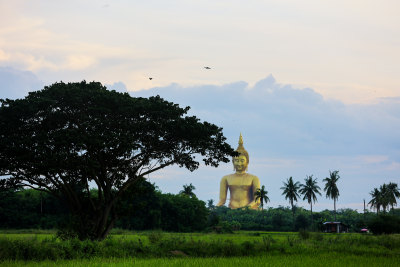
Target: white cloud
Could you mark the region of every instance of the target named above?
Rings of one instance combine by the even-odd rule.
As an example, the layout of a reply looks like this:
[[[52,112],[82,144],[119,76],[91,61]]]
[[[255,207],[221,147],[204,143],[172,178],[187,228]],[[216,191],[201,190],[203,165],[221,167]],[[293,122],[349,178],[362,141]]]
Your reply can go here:
[[[127,93],[128,92],[126,86],[123,82],[119,81],[121,82],[116,82],[111,85],[106,84],[104,85],[108,88],[107,89],[111,90],[115,90],[115,91],[123,93]]]
[[[339,170],[341,178],[339,185],[341,193],[340,198],[340,207],[346,207],[346,203],[362,203],[362,199],[368,199],[372,188],[389,181],[400,182],[397,172],[400,161],[400,144],[398,140],[400,128],[400,110],[397,104],[398,99],[386,99],[370,105],[347,105],[341,102],[323,98],[311,88],[297,89],[290,85],[277,83],[271,75],[249,87],[247,82],[237,82],[220,86],[212,85],[185,87],[178,84],[130,93],[134,96],[148,96],[157,94],[169,101],[192,107],[191,113],[202,119],[221,126],[231,145],[236,149],[239,132],[242,132],[246,148],[250,154],[249,172],[258,176],[269,192],[271,201],[280,205],[287,205],[280,191],[281,183],[291,176],[297,181],[303,182],[306,175],[315,175],[322,189],[322,179],[328,176],[330,171]],[[223,164],[219,169],[201,167],[197,172],[173,176],[175,182],[159,180],[157,182],[161,189],[176,191],[185,183],[191,182],[198,188],[196,192],[201,199],[218,199],[218,195],[211,193],[217,190],[222,176],[232,172],[232,164]],[[330,208],[331,202],[323,196],[318,199],[317,209]],[[307,207],[301,200],[298,204]]]
[[[367,103],[378,97],[395,97],[399,95],[399,55],[397,46],[399,39],[399,17],[396,13],[399,5],[397,1],[387,1],[383,4],[376,4],[372,1],[364,2],[361,7],[358,1],[350,3],[343,0],[332,2],[308,0],[299,2],[293,1],[257,1],[251,4],[240,1],[203,1],[199,3],[171,1],[166,4],[162,1],[114,3],[106,8],[94,1],[70,1],[56,4],[39,0],[34,2],[26,1],[15,1],[0,4],[0,13],[0,65],[33,71],[48,83],[60,80],[78,81],[84,79],[104,81],[108,83],[121,80],[132,90],[164,86],[176,82],[182,85],[211,84],[226,84],[240,76],[251,84],[267,72],[273,71],[286,83],[297,84],[303,87],[311,87],[324,96],[339,99],[348,103]],[[213,70],[206,72],[201,68],[205,65],[211,65]],[[151,83],[147,77],[154,77]]]
[[[18,70],[8,67],[0,67],[0,98],[9,98],[11,99],[22,98],[28,95],[28,92],[42,89],[44,85],[43,82],[38,79],[32,72],[28,71],[24,71]]]

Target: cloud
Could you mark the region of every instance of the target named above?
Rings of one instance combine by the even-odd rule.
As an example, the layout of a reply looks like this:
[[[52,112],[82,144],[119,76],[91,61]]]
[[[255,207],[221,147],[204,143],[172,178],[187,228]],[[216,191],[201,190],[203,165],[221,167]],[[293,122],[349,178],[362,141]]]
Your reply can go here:
[[[184,106],[192,106],[192,112],[202,119],[212,122],[224,128],[224,132],[235,144],[238,135],[241,131],[248,146],[253,147],[254,152],[261,156],[266,153],[274,155],[355,155],[369,153],[386,153],[390,151],[392,157],[397,153],[399,143],[397,137],[400,133],[400,110],[397,99],[386,99],[376,104],[366,105],[346,105],[339,101],[326,99],[310,88],[297,89],[290,85],[281,84],[277,83],[273,76],[269,75],[251,87],[245,82],[241,81],[220,86],[210,85],[183,87],[177,84],[140,91],[131,93],[135,96],[146,96],[159,94],[166,99]]]
[[[318,178],[319,185],[323,188],[322,179],[329,175],[329,170],[339,170],[341,177],[339,186],[340,192],[338,207],[349,207],[345,203],[353,203],[354,207],[361,207],[363,199],[369,200],[369,192],[383,183],[394,182],[400,183],[398,174],[400,170],[400,143],[398,139],[400,132],[400,98],[382,98],[369,105],[350,105],[324,98],[312,88],[296,88],[292,85],[279,83],[270,75],[251,86],[247,82],[241,81],[220,85],[202,85],[186,87],[175,83],[165,87],[159,87],[141,91],[130,92],[131,95],[145,97],[158,94],[167,100],[186,106],[191,106],[191,114],[222,127],[228,142],[236,149],[239,133],[242,132],[246,148],[250,154],[249,172],[258,176],[267,189],[273,205],[288,205],[281,194],[282,182],[291,176],[297,181],[303,182],[305,177],[312,174]],[[164,192],[178,193],[182,188],[183,184],[193,183],[196,187],[195,193],[201,200],[218,199],[219,184],[221,177],[232,172],[231,162],[215,168],[202,165],[194,173],[177,167],[169,167],[148,177]],[[0,67],[0,98],[15,98],[24,97],[28,92],[43,88],[43,84],[31,71],[23,71],[7,67]],[[127,92],[125,82],[119,81],[105,85],[110,91]],[[332,202],[320,196],[315,209],[332,208]],[[308,208],[308,204],[301,201],[297,204]]]
[[[280,205],[288,205],[280,193],[283,180],[291,176],[297,181],[303,182],[306,175],[314,174],[323,189],[322,179],[329,175],[329,170],[339,170],[341,175],[340,186],[341,195],[339,200],[341,207],[346,207],[346,203],[361,203],[356,207],[362,206],[362,198],[369,199],[369,193],[372,188],[389,181],[400,182],[398,175],[400,163],[400,111],[399,98],[386,98],[367,105],[345,104],[339,101],[324,98],[312,88],[296,88],[291,85],[279,83],[270,75],[251,86],[246,82],[242,81],[221,85],[204,85],[185,87],[177,84],[140,91],[131,92],[131,95],[145,97],[157,94],[169,101],[185,106],[191,106],[191,114],[222,127],[228,142],[236,149],[239,133],[243,134],[245,148],[250,152],[249,172],[258,176],[269,192],[271,201]],[[214,193],[219,187],[219,181],[222,176],[232,172],[231,164],[222,164],[218,169],[201,166],[195,173],[175,174],[171,176],[168,171],[164,173],[166,179],[158,179],[157,183],[163,191],[177,192],[183,184],[191,182],[196,186],[198,197],[204,200],[211,198],[217,200],[219,195]],[[317,209],[332,208],[332,202],[323,196],[319,197]],[[308,204],[301,201],[298,204],[308,208]]]
[[[108,88],[107,89],[111,90],[115,90],[117,92],[126,93],[128,92],[126,86],[123,82],[119,81],[120,82],[116,82],[111,85],[107,84],[104,85]]]
[[[44,86],[43,82],[38,79],[32,72],[28,71],[23,71],[19,70],[9,67],[0,67],[0,98],[8,98],[12,99],[21,98],[27,96],[28,92],[42,89]]]

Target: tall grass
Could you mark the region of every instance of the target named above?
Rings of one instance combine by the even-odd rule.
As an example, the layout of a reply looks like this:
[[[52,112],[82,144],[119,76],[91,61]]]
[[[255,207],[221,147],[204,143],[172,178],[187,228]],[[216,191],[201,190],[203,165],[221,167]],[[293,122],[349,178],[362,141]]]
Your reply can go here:
[[[49,261],[49,260],[38,262],[8,261],[0,262],[0,267],[17,267],[24,266],[43,267],[47,266],[74,267],[85,267],[89,266],[108,267],[149,266],[191,266],[226,267],[239,266],[243,267],[250,266],[316,266],[327,266],[332,267],[339,266],[399,266],[398,259],[391,257],[360,256],[354,255],[345,255],[334,253],[324,253],[316,255],[302,255],[298,254],[292,255],[269,255],[253,257],[209,258],[161,258],[151,259],[129,258],[110,258],[106,259],[102,258],[98,258],[75,260],[67,260]]]
[[[251,256],[255,257],[277,255],[291,255],[308,256],[333,253],[338,255],[400,258],[400,235],[389,235],[383,236],[312,233],[289,234],[259,233],[259,235],[251,234],[245,232],[229,235],[205,234],[183,234],[156,232],[145,232],[132,235],[111,235],[105,240],[100,242],[94,241],[80,241],[76,239],[65,241],[59,240],[55,236],[43,238],[39,235],[0,235],[0,261],[43,261],[48,260],[57,261],[77,259],[81,260],[96,258],[110,259],[121,258],[160,258],[183,257],[242,257]]]

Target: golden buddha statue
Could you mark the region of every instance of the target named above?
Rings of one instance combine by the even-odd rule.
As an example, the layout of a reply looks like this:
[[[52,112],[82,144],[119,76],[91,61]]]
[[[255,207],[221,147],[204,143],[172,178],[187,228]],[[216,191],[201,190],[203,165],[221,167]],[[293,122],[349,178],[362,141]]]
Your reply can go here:
[[[243,144],[243,139],[240,133],[239,141],[239,145],[236,150],[239,154],[239,156],[233,158],[233,165],[236,172],[232,174],[224,176],[221,180],[220,185],[220,198],[219,202],[216,206],[221,206],[225,204],[227,195],[228,187],[230,192],[230,197],[229,208],[235,209],[244,207],[248,207],[252,209],[259,209],[260,201],[255,201],[254,193],[260,188],[260,182],[258,177],[252,174],[246,173],[249,162],[249,156],[248,152],[244,149]]]

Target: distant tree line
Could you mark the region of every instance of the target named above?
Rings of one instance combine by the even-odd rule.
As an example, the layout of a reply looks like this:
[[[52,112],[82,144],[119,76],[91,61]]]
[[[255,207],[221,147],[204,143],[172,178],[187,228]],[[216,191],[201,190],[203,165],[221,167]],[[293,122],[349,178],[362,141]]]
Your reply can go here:
[[[324,222],[334,221],[335,216],[335,212],[330,210],[325,210],[313,213],[313,223],[309,214],[310,211],[300,207],[294,207],[295,213],[295,219],[293,220],[292,208],[280,206],[276,208],[269,207],[261,211],[246,209],[238,209],[234,210],[226,207],[218,207],[212,210],[211,216],[219,218],[214,220],[214,225],[221,225],[225,222],[231,223],[243,230],[283,231],[298,231],[302,229],[312,231],[324,231]],[[364,213],[360,213],[356,210],[350,209],[339,209],[336,213],[336,219],[349,227],[349,231],[354,232],[360,232],[361,228],[369,227],[371,221],[378,217],[375,213],[367,211]],[[395,217],[400,217],[400,209],[395,209],[394,212]]]
[[[323,231],[323,223],[327,221],[333,221],[336,215],[336,220],[348,225],[351,232],[358,232],[361,228],[368,227],[373,220],[378,230],[382,228],[382,219],[375,219],[379,217],[373,212],[360,213],[351,209],[340,209],[336,212],[328,210],[313,213],[313,222],[309,214],[309,210],[297,206],[270,208],[262,210],[240,209],[233,210],[226,207],[215,207],[212,200],[208,200],[208,208],[206,203],[198,199],[194,193],[195,188],[192,184],[183,186],[184,189],[177,194],[165,194],[157,190],[156,186],[143,179],[132,187],[129,192],[118,204],[118,214],[125,214],[118,219],[115,226],[122,229],[137,230],[153,230],[158,229],[166,231],[182,232],[217,231],[221,229],[236,230],[297,231],[301,229]],[[51,195],[31,189],[0,191],[0,229],[47,229],[67,227],[70,221],[70,214],[65,204]],[[393,209],[393,215],[400,218],[400,209]],[[97,195],[96,190],[90,190],[93,195]]]
[[[115,227],[132,230],[151,230],[158,229],[167,231],[186,232],[202,231],[207,227],[207,223],[209,211],[206,207],[206,203],[198,199],[195,195],[189,196],[183,193],[177,194],[166,194],[162,193],[152,184],[142,179],[132,187],[124,197],[117,203],[118,214],[122,214],[115,223]],[[45,192],[41,192],[31,189],[22,189],[18,190],[9,190],[0,192],[0,229],[59,229],[64,232],[69,226],[71,222],[71,216],[66,203]],[[92,196],[97,196],[97,190],[93,189],[91,191]]]

